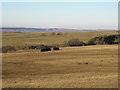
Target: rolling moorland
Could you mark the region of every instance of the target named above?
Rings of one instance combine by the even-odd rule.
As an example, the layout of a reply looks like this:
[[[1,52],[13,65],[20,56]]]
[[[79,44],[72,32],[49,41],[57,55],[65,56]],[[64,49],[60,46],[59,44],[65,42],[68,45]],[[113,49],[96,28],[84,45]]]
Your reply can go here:
[[[3,58],[3,77],[2,75],[3,83],[3,88],[15,88],[13,87],[20,88],[72,88],[117,88],[118,86],[118,44],[114,44],[116,45],[92,45],[88,46],[68,47],[60,47],[60,50],[56,51],[40,52],[40,50],[39,49],[31,50],[33,49],[27,50],[19,50],[15,52],[8,53],[4,53],[2,54]],[[76,38],[86,42],[90,39],[97,36],[118,34],[118,32],[116,31],[104,31],[84,32],[80,31],[82,32],[61,32],[63,33],[52,35],[54,34],[50,32],[30,33],[21,33],[7,32],[3,32],[2,42],[3,46],[11,45],[12,46],[17,47],[21,47],[27,45],[31,45],[44,44],[46,45],[61,44],[65,41]]]
[[[3,32],[2,35],[3,39],[2,37],[2,43],[3,41],[2,45],[5,46],[9,45],[17,47],[19,46],[32,45],[42,44],[49,45],[59,44],[63,44],[63,42],[71,39],[79,39],[85,42],[89,41],[88,40],[97,36],[105,35],[109,35],[118,34],[118,31],[100,31],[86,32],[88,31],[84,32],[82,31],[80,32],[63,32],[59,34],[59,33],[54,34],[51,32],[46,32],[30,33],[23,33],[7,32]]]

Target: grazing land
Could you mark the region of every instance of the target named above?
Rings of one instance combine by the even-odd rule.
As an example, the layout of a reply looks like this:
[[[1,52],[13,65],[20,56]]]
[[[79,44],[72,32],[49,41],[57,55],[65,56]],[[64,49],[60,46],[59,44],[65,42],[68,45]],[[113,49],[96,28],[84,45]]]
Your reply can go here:
[[[118,45],[92,45],[90,46],[66,47],[60,47],[60,50],[56,51],[41,52],[38,50],[20,50],[15,52],[9,53],[3,53],[3,74],[2,78],[3,82],[3,88],[7,88],[12,87],[21,88],[117,88],[118,86]],[[118,33],[115,31],[103,31],[101,32],[78,32],[66,33],[65,32],[63,36],[49,36],[52,34],[48,33],[47,34],[49,35],[45,36],[41,36],[41,33],[3,33],[3,46],[7,45],[11,45],[15,46],[29,44],[36,44],[40,43],[47,44],[54,44],[61,43],[66,40],[72,39],[73,38],[77,38],[86,41],[93,37],[101,35],[105,35],[116,34]]]
[[[76,39],[76,38],[81,40],[85,42],[89,41],[88,40],[97,36],[106,35],[118,34],[118,31],[102,31],[86,32],[80,31],[82,32],[62,32],[62,34],[58,35],[54,34],[56,35],[52,34],[52,32],[47,32],[43,33],[45,32],[37,33],[21,33],[7,32],[3,32],[2,36],[3,36],[2,42],[3,40],[3,46],[11,45],[16,47],[20,46],[31,45],[42,44],[49,45],[58,44],[62,44],[64,41],[72,39]]]

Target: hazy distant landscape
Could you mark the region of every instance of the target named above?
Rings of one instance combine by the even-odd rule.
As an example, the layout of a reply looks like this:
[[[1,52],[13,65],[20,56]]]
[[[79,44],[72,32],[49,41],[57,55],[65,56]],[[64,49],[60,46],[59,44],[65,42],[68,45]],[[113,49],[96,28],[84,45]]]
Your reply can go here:
[[[5,27],[1,28],[0,29],[1,30],[3,31],[1,32],[74,32],[87,31],[115,31],[113,30],[118,31],[115,29],[74,29],[60,28],[24,28],[20,27],[22,28],[18,27],[20,28],[12,27],[14,28],[8,27],[7,28]]]

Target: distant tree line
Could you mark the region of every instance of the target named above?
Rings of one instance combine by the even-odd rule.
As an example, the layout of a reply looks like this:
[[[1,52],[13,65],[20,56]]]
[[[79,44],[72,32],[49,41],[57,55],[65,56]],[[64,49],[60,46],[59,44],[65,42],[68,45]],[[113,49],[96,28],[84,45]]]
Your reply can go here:
[[[12,46],[5,46],[1,48],[3,49],[1,50],[0,51],[4,53],[10,52],[13,52],[17,50]]]
[[[60,32],[52,32],[50,35],[53,36],[58,35],[56,36],[64,35],[64,33]],[[41,36],[47,36],[50,34],[43,33],[42,32]]]
[[[105,36],[101,36],[95,37],[91,39],[88,41],[88,45],[99,44],[116,44],[120,43],[120,35],[109,35],[107,36],[106,34]]]
[[[83,43],[85,42],[78,40],[80,39],[72,39],[68,41],[65,41],[64,44],[66,46],[85,46],[90,45],[103,44],[119,44],[120,42],[120,35],[107,35],[109,36],[105,35],[103,36],[98,36],[91,39],[86,43]]]
[[[120,42],[120,35],[107,35],[109,36],[105,35],[103,36],[98,36],[91,39],[87,42],[86,43],[78,39],[72,39],[67,41],[63,41],[65,42],[61,45],[46,45],[42,44],[36,45],[27,45],[23,47],[20,47],[16,48],[12,46],[3,46],[1,50],[0,51],[4,53],[11,52],[13,52],[17,50],[21,50],[22,48],[22,50],[27,49],[36,49],[47,50],[51,50],[52,47],[54,50],[59,50],[59,47],[62,46],[66,47],[69,46],[71,47],[76,46],[85,46],[90,45],[105,44],[119,44]]]
[[[82,41],[78,39],[72,39],[68,41],[64,41],[64,46],[71,46],[69,47],[76,46],[85,46],[87,44]]]

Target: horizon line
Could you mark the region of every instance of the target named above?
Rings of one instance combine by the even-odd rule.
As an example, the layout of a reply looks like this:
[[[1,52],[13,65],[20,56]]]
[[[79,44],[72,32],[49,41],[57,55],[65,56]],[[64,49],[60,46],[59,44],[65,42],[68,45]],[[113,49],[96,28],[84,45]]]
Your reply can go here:
[[[58,27],[0,27],[0,29],[7,28],[23,28],[30,29],[28,28],[33,29],[31,28],[36,29],[72,29],[79,30],[83,30],[87,29],[88,31],[88,29],[93,30],[120,30],[117,28],[70,28]]]

